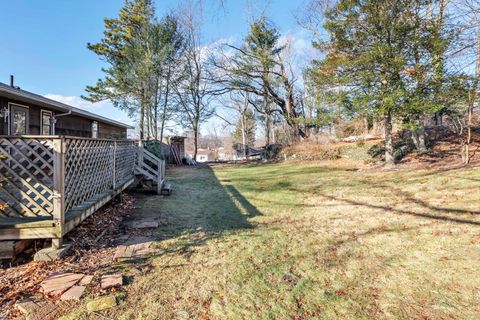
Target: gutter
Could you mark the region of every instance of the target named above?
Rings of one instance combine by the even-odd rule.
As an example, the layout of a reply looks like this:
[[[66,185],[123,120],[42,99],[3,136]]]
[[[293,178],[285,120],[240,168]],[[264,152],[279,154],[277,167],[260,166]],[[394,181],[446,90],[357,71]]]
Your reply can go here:
[[[52,134],[55,135],[56,123],[58,117],[66,116],[71,115],[72,111],[71,108],[68,112],[59,114],[54,114],[52,117]]]

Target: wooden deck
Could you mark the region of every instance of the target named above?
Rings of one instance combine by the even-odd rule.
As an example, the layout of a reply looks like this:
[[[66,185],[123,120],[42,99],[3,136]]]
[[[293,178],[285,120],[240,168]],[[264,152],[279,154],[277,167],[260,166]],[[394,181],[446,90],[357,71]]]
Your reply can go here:
[[[165,163],[149,153],[145,155],[142,147],[136,141],[97,139],[57,136],[31,136],[11,137],[1,136],[0,141],[0,152],[3,156],[0,160],[0,205],[5,208],[0,211],[0,240],[34,239],[39,238],[53,238],[58,244],[64,235],[133,183],[136,171],[144,174],[148,173],[148,178],[157,180],[160,185],[163,180]]]

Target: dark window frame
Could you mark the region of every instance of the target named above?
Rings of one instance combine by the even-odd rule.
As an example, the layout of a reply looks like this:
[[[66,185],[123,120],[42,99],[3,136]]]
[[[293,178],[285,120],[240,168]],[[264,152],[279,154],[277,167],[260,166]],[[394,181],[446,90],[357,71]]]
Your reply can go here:
[[[25,131],[24,135],[28,135],[29,133],[30,115],[29,106],[23,105],[16,103],[9,102],[8,105],[9,114],[8,125],[8,134],[11,135],[19,135],[12,132],[13,128],[13,114],[15,109],[23,111],[25,111]]]
[[[53,135],[53,131],[52,133],[53,127],[53,112],[49,110],[43,109],[41,109],[40,112],[40,135],[45,135],[43,131],[44,127],[43,116],[44,114],[48,114],[50,115],[49,132],[47,135]]]

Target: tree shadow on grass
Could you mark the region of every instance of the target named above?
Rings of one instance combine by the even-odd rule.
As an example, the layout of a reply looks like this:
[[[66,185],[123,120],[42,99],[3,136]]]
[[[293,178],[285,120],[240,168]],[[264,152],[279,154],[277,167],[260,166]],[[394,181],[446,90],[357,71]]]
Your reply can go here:
[[[396,214],[410,215],[412,216],[431,219],[462,224],[480,225],[480,222],[464,219],[450,217],[443,215],[438,215],[427,213],[416,212],[414,211],[395,208],[393,206],[381,205],[374,204],[351,199],[344,198],[330,195],[322,193],[320,196],[327,199],[341,202],[357,206],[367,207],[367,208],[384,210]],[[429,205],[425,202],[420,201],[415,201],[416,204],[419,204],[428,209],[431,210],[444,213],[450,213],[455,211],[450,209],[435,208]],[[465,210],[454,210],[463,213]]]
[[[169,253],[173,252],[187,254],[191,252],[194,247],[202,246],[208,241],[230,233],[254,228],[255,224],[248,220],[263,214],[253,205],[231,184],[222,184],[215,175],[212,169],[206,165],[200,167],[183,167],[167,170],[167,179],[173,184],[174,188],[172,195],[167,197],[154,195],[136,194],[138,206],[133,216],[133,220],[148,217],[156,219],[159,223],[159,227],[152,232],[152,238],[156,241],[158,246],[162,246],[160,242],[174,239],[175,241],[170,248],[164,249],[162,253]]]

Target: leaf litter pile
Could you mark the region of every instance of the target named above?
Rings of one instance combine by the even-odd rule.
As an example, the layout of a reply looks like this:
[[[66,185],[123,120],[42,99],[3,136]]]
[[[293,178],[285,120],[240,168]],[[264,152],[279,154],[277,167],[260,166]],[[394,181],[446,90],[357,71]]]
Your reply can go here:
[[[126,194],[122,194],[110,204],[101,209],[84,221],[64,237],[65,242],[73,244],[67,256],[56,261],[40,262],[32,261],[34,251],[42,248],[40,241],[34,243],[34,249],[29,249],[30,253],[29,262],[15,266],[3,266],[0,270],[0,319],[13,319],[21,314],[15,307],[15,303],[30,297],[39,297],[46,298],[47,303],[54,304],[60,300],[58,296],[43,297],[40,283],[49,275],[53,273],[81,273],[87,275],[93,275],[106,268],[110,267],[114,261],[115,246],[125,233],[121,226],[122,221],[132,213],[134,198]],[[98,279],[89,285],[89,293],[95,295],[102,291]],[[51,243],[43,242],[44,247],[48,247]]]

